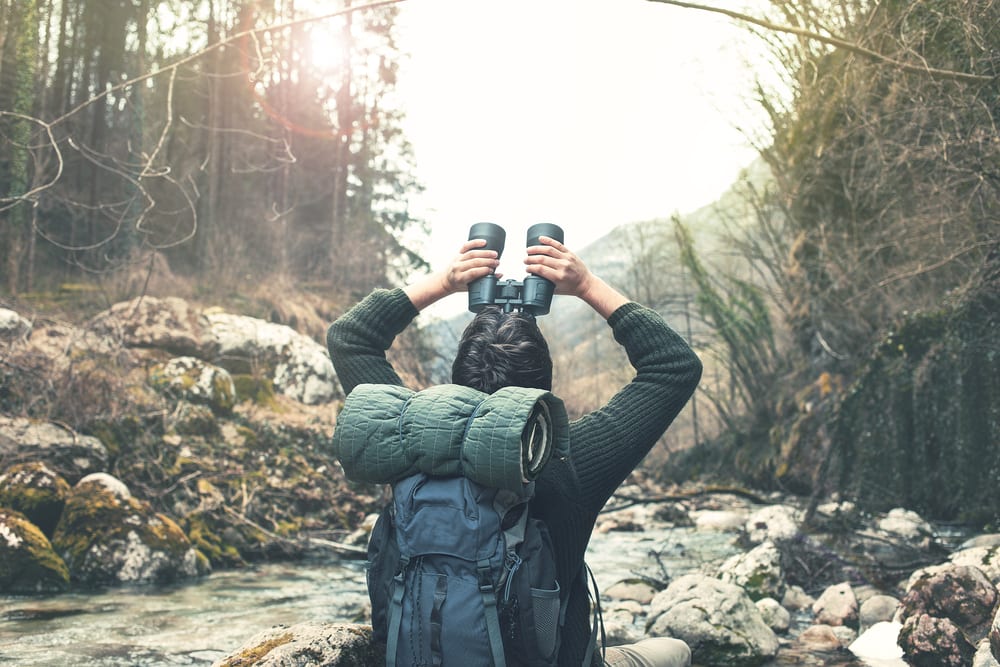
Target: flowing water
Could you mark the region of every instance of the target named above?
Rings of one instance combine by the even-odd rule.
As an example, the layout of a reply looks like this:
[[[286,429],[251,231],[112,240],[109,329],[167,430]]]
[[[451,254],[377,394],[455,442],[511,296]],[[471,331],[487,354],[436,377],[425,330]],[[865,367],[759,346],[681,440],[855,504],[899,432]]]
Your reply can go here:
[[[253,635],[276,624],[290,625],[309,620],[354,622],[360,620],[367,602],[362,562],[337,560],[263,565],[243,570],[219,572],[189,584],[167,587],[116,588],[98,592],[64,594],[50,597],[0,597],[0,665],[125,667],[136,666],[208,665],[235,650]],[[621,579],[641,574],[660,580],[694,571],[709,562],[716,563],[736,552],[732,534],[683,528],[665,528],[640,532],[616,532],[594,536],[587,559],[602,590]],[[863,665],[847,656],[804,656],[784,649],[773,665]]]

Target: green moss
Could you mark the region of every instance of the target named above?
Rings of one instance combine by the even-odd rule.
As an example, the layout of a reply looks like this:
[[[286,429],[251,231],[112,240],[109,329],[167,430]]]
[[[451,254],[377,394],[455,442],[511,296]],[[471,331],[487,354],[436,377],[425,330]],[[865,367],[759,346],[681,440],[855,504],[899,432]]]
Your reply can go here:
[[[6,507],[22,513],[48,536],[52,535],[70,491],[69,484],[59,475],[40,462],[32,462],[13,466],[0,476],[0,507]]]
[[[67,564],[57,555],[49,541],[39,528],[33,524],[22,514],[12,510],[0,509],[0,525],[4,526],[4,534],[0,536],[0,590],[9,593],[25,593],[56,592],[64,590],[67,586],[70,578]]]
[[[245,650],[234,656],[230,657],[219,663],[219,667],[250,667],[257,664],[261,659],[265,657],[275,648],[287,644],[294,640],[294,635],[288,632],[265,641],[258,645]]]
[[[232,376],[237,400],[248,400],[258,405],[277,409],[276,394],[272,381],[268,378],[259,377],[251,374],[235,374]]]

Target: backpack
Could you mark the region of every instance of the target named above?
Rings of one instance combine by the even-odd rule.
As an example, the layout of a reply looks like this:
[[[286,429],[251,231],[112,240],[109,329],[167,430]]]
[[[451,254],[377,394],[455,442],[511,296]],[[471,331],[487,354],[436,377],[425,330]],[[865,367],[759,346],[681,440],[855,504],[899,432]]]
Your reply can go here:
[[[387,666],[496,667],[514,666],[543,667],[556,665],[565,608],[558,582],[550,535],[543,522],[528,516],[535,483],[526,484],[521,494],[508,490],[485,487],[465,477],[437,477],[418,472],[392,484],[393,499],[381,513],[369,540],[367,580],[372,609],[373,639],[386,645]]]

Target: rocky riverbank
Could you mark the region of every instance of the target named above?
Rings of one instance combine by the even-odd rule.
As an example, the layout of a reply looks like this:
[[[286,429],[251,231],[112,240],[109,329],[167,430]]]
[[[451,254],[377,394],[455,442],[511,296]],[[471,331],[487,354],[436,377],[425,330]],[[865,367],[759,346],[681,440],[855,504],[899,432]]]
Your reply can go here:
[[[317,551],[355,555],[364,541],[364,521],[381,503],[380,490],[348,484],[330,453],[329,441],[342,396],[324,348],[284,325],[192,306],[183,300],[146,298],[116,305],[81,325],[29,319],[11,310],[0,310],[0,594],[36,595],[125,584],[184,583],[210,572],[264,560],[294,560]],[[670,526],[725,533],[734,543],[732,556],[688,571],[645,572],[601,587],[609,643],[629,642],[647,634],[677,636],[691,644],[697,665],[778,665],[783,652],[831,656],[831,665],[855,655],[910,664],[1000,666],[1000,621],[994,618],[1000,570],[995,535],[957,546],[918,516],[903,509],[868,516],[846,502],[825,503],[807,525],[801,501],[789,497],[747,498],[753,495],[706,489],[663,489],[637,481],[618,498],[625,508],[607,514],[597,531],[625,535]],[[372,664],[364,625],[312,624],[261,630],[246,646],[216,664],[281,664],[292,655],[312,656],[306,665]]]
[[[631,575],[602,589],[602,606],[608,645],[633,642],[645,636],[679,636],[692,647],[695,665],[727,667],[794,664],[902,667],[909,665],[997,666],[990,644],[1000,640],[1000,618],[994,618],[998,597],[1000,535],[981,535],[953,546],[915,513],[901,509],[866,518],[849,503],[828,503],[818,511],[829,532],[803,532],[803,512],[794,499],[771,499],[776,504],[762,505],[720,493],[663,502],[607,514],[594,540],[628,541],[621,538],[681,525],[694,532],[725,533],[737,552],[721,560],[711,560],[673,575],[662,567]],[[264,629],[214,666],[303,664],[318,665],[362,665],[374,660],[368,625],[311,622]],[[661,567],[667,554],[648,554]],[[650,488],[623,490],[649,497]]]

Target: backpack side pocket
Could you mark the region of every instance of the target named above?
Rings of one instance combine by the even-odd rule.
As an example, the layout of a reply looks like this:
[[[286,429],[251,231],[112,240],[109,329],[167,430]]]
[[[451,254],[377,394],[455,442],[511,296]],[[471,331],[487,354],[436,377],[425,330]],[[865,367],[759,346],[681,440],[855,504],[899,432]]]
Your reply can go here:
[[[556,664],[561,637],[560,588],[556,578],[555,562],[549,533],[545,524],[529,517],[523,542],[518,550],[518,566],[510,572],[510,579],[503,588],[500,605],[503,611],[501,618],[504,625],[505,650],[512,663],[529,667],[546,667]]]

